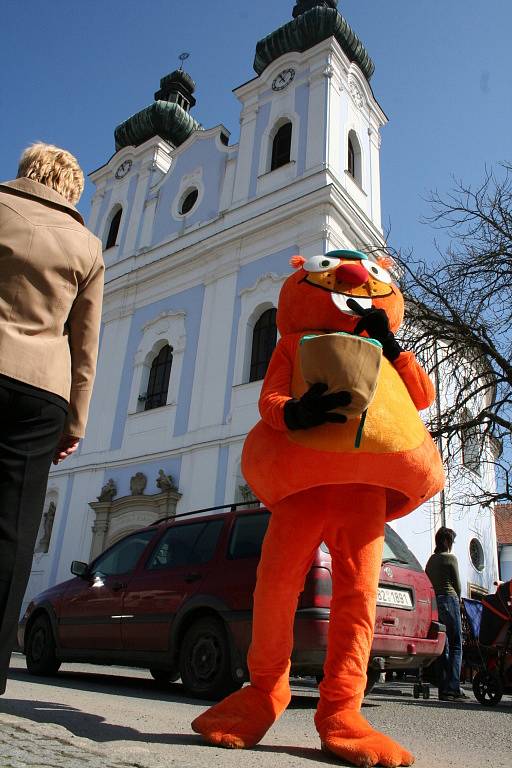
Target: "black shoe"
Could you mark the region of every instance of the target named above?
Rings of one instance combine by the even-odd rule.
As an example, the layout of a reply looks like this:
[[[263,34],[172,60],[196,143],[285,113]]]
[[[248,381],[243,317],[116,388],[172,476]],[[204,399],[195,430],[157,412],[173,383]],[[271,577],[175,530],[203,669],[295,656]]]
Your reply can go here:
[[[467,694],[463,691],[461,689],[458,693],[452,694],[455,700],[462,700],[469,699],[470,697],[466,695]]]
[[[447,693],[439,693],[438,698],[441,701],[449,701],[453,702],[456,701],[456,696],[455,694]]]

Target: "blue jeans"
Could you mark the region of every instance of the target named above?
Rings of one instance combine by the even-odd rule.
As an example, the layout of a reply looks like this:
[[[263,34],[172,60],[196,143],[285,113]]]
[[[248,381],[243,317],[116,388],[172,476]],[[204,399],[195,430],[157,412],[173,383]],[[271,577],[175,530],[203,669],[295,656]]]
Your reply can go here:
[[[452,595],[436,595],[439,615],[439,621],[446,625],[446,641],[443,653],[438,659],[438,686],[440,694],[456,694],[460,692],[460,680],[462,657],[462,632],[459,602],[458,598]]]

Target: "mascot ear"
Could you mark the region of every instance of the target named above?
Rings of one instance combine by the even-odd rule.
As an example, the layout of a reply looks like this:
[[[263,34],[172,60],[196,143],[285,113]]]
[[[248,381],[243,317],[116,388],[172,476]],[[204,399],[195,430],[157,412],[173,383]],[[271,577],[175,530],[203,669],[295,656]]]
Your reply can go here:
[[[383,268],[389,270],[393,270],[396,266],[394,261],[391,257],[387,256],[382,256],[377,258],[377,263]]]
[[[290,258],[290,266],[294,268],[294,269],[298,269],[302,267],[306,260],[303,256],[299,255],[295,255]]]

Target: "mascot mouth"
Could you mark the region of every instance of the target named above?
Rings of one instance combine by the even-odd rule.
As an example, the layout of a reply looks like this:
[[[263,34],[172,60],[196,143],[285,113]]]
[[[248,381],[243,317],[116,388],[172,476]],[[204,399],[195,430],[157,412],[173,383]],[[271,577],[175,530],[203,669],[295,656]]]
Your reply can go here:
[[[344,281],[339,281],[333,269],[319,273],[306,273],[301,282],[305,282],[313,287],[330,293],[332,302],[340,312],[352,316],[358,315],[347,304],[348,298],[356,301],[362,309],[370,309],[374,299],[387,297],[394,293],[392,286],[384,283],[371,276],[365,282],[358,285],[351,285]]]
[[[331,298],[337,309],[346,314],[353,316],[357,316],[357,313],[350,309],[347,304],[347,299],[351,299],[357,302],[360,307],[364,309],[370,309],[372,306],[372,298],[370,297],[347,295],[340,293],[331,292]]]

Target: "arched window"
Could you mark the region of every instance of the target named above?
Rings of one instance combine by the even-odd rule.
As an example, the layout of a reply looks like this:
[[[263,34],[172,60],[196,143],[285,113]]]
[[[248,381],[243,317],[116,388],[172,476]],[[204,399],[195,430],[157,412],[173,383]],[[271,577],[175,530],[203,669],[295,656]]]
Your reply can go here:
[[[290,162],[292,131],[292,122],[287,122],[279,128],[274,137],[272,147],[271,167],[270,170],[272,171]]]
[[[348,135],[347,150],[347,173],[356,181],[359,186],[362,186],[362,157],[360,144],[355,131],[351,130]]]
[[[478,475],[481,475],[481,466],[482,442],[481,434],[478,425],[462,426],[461,434],[462,463],[467,468]],[[466,423],[473,420],[473,416],[469,409],[464,408],[463,413],[463,418]]]
[[[353,178],[355,174],[355,154],[353,145],[351,137],[349,137],[348,142],[348,172]]]
[[[153,361],[151,366],[148,383],[147,391],[144,404],[144,410],[148,410],[166,405],[169,383],[173,357],[172,353],[172,349],[167,343],[160,351]]]
[[[260,380],[264,378],[271,356],[275,347],[277,338],[276,315],[276,308],[265,310],[256,323],[253,330],[251,360],[249,380],[251,382]]]
[[[105,249],[108,249],[116,245],[119,230],[122,214],[122,208],[119,208],[114,214],[111,220],[109,229],[106,241]]]

